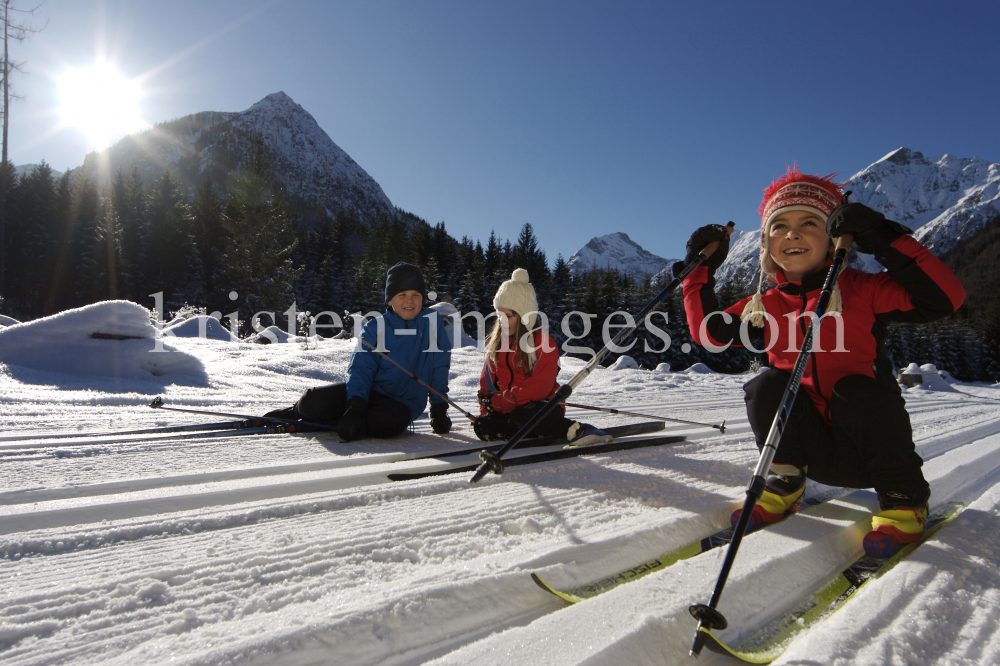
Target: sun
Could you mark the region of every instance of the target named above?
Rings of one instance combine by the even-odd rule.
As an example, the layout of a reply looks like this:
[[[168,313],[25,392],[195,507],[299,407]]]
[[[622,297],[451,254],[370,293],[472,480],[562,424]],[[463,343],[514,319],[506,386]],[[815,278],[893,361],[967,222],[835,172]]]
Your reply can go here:
[[[91,148],[102,149],[110,145],[112,140],[148,126],[141,116],[139,105],[143,93],[138,81],[125,78],[112,63],[100,60],[85,69],[69,68],[57,78],[60,103],[59,112],[64,126],[72,127],[83,134]]]

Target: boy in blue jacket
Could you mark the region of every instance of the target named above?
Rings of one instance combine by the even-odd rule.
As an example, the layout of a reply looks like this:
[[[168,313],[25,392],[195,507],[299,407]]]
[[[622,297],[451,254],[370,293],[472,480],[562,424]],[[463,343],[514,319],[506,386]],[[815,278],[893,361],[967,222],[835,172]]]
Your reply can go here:
[[[397,367],[374,352],[359,344],[349,363],[346,383],[338,383],[307,390],[292,408],[270,412],[268,416],[334,424],[342,440],[350,441],[367,437],[386,438],[400,434],[422,413],[430,396],[430,417],[433,431],[438,434],[449,433],[452,423],[447,414],[448,404],[439,396],[432,394]],[[362,328],[361,336],[443,395],[448,393],[451,342],[439,313],[423,305],[427,291],[422,272],[418,266],[401,262],[390,268],[387,274],[385,294],[388,307],[385,314],[368,321]]]

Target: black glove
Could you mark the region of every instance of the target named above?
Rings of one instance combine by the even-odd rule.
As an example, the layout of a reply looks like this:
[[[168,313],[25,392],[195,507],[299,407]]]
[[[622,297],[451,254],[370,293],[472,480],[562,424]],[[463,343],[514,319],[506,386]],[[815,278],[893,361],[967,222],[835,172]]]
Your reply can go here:
[[[914,233],[907,227],[897,222],[887,220],[883,214],[860,203],[848,203],[835,208],[828,217],[826,229],[829,236],[835,238],[845,234],[854,235],[854,248],[861,253],[870,254],[879,254],[900,237]]]
[[[488,413],[492,413],[494,410],[492,406],[492,393],[481,393],[477,395],[477,399],[479,403]]]
[[[430,408],[430,422],[432,429],[435,434],[445,434],[449,432],[453,423],[447,414],[448,403],[440,403],[438,404],[432,404]]]
[[[359,397],[354,397],[348,401],[344,413],[338,422],[336,429],[341,439],[346,442],[363,438],[366,434],[367,426],[366,420],[367,414],[367,404],[365,400]]]
[[[723,225],[712,224],[700,227],[694,232],[687,243],[687,254],[683,262],[676,262],[671,269],[676,277],[688,265],[697,260],[699,254],[712,242],[719,241],[718,248],[705,260],[704,265],[708,266],[711,271],[718,269],[725,260],[728,255],[730,243],[730,238],[727,227]]]

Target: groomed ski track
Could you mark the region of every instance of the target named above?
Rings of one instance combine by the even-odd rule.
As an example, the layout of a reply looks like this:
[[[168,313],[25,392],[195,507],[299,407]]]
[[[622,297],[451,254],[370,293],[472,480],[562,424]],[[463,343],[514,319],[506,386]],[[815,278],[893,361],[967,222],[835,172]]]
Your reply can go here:
[[[421,418],[412,434],[398,440],[344,444],[325,434],[238,436],[185,440],[166,436],[136,441],[112,441],[0,450],[0,659],[4,664],[125,663],[560,664],[685,664],[695,626],[686,606],[707,601],[721,562],[722,550],[702,555],[572,607],[537,588],[528,573],[538,570],[554,587],[578,586],[685,545],[722,528],[742,496],[756,457],[742,405],[743,376],[600,370],[574,396],[574,401],[714,423],[727,419],[727,433],[667,425],[666,434],[686,434],[690,442],[661,449],[643,449],[515,468],[470,487],[467,474],[393,483],[370,481],[402,455],[446,449]],[[955,384],[950,391],[910,390],[905,394],[935,503],[963,500],[970,508],[907,561],[861,590],[845,609],[800,635],[778,663],[886,663],[988,663],[1000,662],[1000,586],[1000,387]],[[145,409],[154,394],[193,407],[255,414],[288,403],[305,387],[341,379],[351,345],[332,341],[314,349],[178,340],[171,343],[202,359],[212,380],[208,387],[110,381],[0,366],[0,419],[8,436],[30,429],[96,431],[199,422],[197,417]],[[734,625],[763,622],[813,592],[858,555],[874,499],[862,492],[824,505],[746,539],[719,608]],[[453,354],[451,393],[466,408],[472,407],[481,356],[465,348]],[[573,417],[604,426],[630,422],[616,416],[569,411]],[[471,427],[452,410],[454,445],[471,442]],[[732,663],[729,659],[705,652],[701,663]],[[581,362],[564,359],[564,380]]]

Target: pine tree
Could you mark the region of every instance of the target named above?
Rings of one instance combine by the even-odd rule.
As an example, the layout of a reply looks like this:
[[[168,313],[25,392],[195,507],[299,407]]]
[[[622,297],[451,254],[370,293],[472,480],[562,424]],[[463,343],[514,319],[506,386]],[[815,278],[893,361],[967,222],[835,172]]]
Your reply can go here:
[[[294,282],[302,271],[289,260],[298,243],[297,224],[293,211],[280,189],[272,193],[273,173],[269,155],[262,136],[258,133],[253,139],[246,160],[228,179],[229,198],[226,207],[223,222],[230,236],[224,257],[224,270],[228,287],[238,293],[237,305],[248,317],[259,311],[285,311],[292,303]]]
[[[214,182],[206,177],[196,189],[191,211],[191,231],[202,265],[204,280],[203,290],[207,299],[213,303],[223,298],[223,289],[218,283],[223,280],[219,259],[225,250],[227,239],[223,216],[222,198]]]

